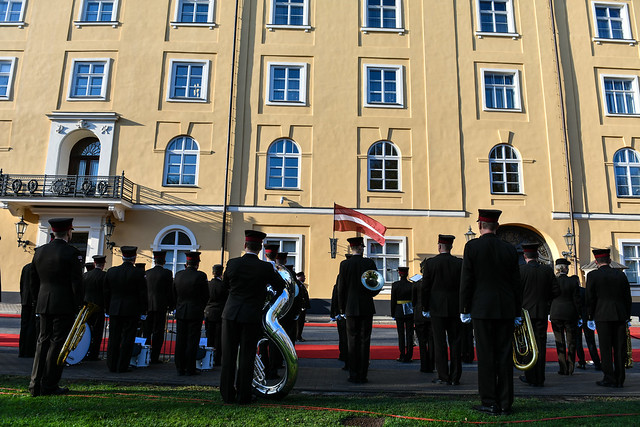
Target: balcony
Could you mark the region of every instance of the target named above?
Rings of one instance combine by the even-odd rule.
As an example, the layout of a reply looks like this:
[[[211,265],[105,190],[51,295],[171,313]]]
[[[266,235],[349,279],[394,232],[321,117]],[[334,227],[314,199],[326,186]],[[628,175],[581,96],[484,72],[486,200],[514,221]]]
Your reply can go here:
[[[124,210],[133,206],[135,184],[123,175],[113,176],[54,175],[39,175],[5,174],[0,169],[0,207],[16,211],[20,208],[45,207],[106,208],[114,214],[121,221],[124,217]]]

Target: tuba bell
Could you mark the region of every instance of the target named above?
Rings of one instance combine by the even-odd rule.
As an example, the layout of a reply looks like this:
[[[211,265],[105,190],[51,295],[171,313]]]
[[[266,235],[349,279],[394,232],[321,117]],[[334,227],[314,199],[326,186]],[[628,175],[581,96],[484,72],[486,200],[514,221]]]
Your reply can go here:
[[[364,287],[368,290],[374,292],[379,292],[383,288],[385,283],[383,275],[376,270],[366,270],[361,276],[361,282]]]
[[[523,321],[521,325],[515,327],[513,338],[513,359],[515,367],[520,370],[525,371],[530,369],[536,364],[538,357],[538,350],[529,314],[527,310],[523,308],[522,311],[522,315]]]
[[[57,360],[57,365],[62,366],[65,362],[70,352],[76,349],[82,338],[85,332],[87,319],[99,308],[96,304],[88,302],[87,301],[78,314],[61,350]]]

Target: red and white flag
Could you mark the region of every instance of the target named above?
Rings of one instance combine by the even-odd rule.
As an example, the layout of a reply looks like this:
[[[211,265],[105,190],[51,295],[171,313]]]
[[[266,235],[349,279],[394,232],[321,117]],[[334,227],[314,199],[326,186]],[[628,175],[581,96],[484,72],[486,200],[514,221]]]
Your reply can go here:
[[[384,235],[386,231],[386,227],[374,219],[355,210],[343,207],[334,203],[334,231],[355,231],[363,233],[373,239],[381,245],[385,245],[385,240]]]

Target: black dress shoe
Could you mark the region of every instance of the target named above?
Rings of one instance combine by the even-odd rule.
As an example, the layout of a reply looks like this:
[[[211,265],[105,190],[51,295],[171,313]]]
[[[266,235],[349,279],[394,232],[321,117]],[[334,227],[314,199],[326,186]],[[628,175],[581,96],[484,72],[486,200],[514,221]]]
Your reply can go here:
[[[500,411],[498,407],[494,405],[489,406],[485,405],[478,405],[473,407],[474,410],[485,413],[493,415],[497,415],[501,412]]]
[[[349,370],[349,369],[348,365],[344,365],[341,369],[345,371]]]
[[[530,385],[529,381],[527,380],[526,376],[522,375],[519,376],[520,381],[526,384]]]
[[[358,383],[361,381],[355,377],[349,377],[348,376],[347,381],[354,383]]]
[[[184,371],[179,371],[177,372],[178,376],[183,376],[187,373]]]
[[[449,385],[457,386],[461,384],[460,383],[459,381],[456,381],[452,382],[448,382],[448,386]]]
[[[511,415],[512,413],[511,409],[503,409],[500,411],[500,415],[505,416]]]
[[[251,404],[256,402],[257,401],[257,397],[254,395],[253,395],[247,400],[240,400],[239,399],[238,404],[243,405]]]
[[[597,371],[601,371],[602,369],[601,370],[601,365],[597,364],[599,365],[594,365],[594,369]]]
[[[586,364],[584,363],[578,363],[577,366],[577,368],[584,370],[586,369]]]
[[[433,370],[421,369],[420,368],[420,372],[427,373],[433,373]]]
[[[362,378],[364,379],[361,379],[357,382],[363,384],[368,383],[368,379],[366,378]]]
[[[40,393],[42,394],[40,395],[63,395],[69,393],[69,388],[65,387],[58,387],[56,389],[49,391]]]
[[[402,356],[399,357],[395,360],[398,362],[404,362],[405,358]]]
[[[613,383],[607,381],[601,380],[602,381],[598,381],[595,383],[599,386],[608,387],[617,387],[617,385]]]
[[[443,385],[448,384],[448,381],[446,381],[439,379],[436,378],[431,381],[432,383],[437,384]]]
[[[184,375],[189,376],[194,376],[202,374],[200,373],[202,372],[196,371],[190,371],[189,373],[189,371]]]

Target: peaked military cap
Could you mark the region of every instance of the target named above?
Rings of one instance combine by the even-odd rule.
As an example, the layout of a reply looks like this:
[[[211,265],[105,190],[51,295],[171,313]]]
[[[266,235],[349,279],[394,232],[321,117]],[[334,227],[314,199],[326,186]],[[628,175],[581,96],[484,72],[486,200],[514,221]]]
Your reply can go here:
[[[479,209],[478,222],[496,223],[498,220],[502,212],[501,210],[487,209]]]
[[[73,223],[73,218],[52,218],[48,220],[50,225],[53,232],[63,232],[69,230],[73,230],[72,221]]]
[[[122,256],[125,257],[130,258],[136,256],[137,250],[138,248],[135,246],[122,246],[121,248]]]
[[[453,241],[455,238],[455,236],[451,235],[447,235],[439,234],[438,239],[438,243],[451,245],[452,243],[453,245]]]
[[[364,246],[364,241],[363,237],[353,237],[347,239],[347,240],[352,248],[353,247]]]

